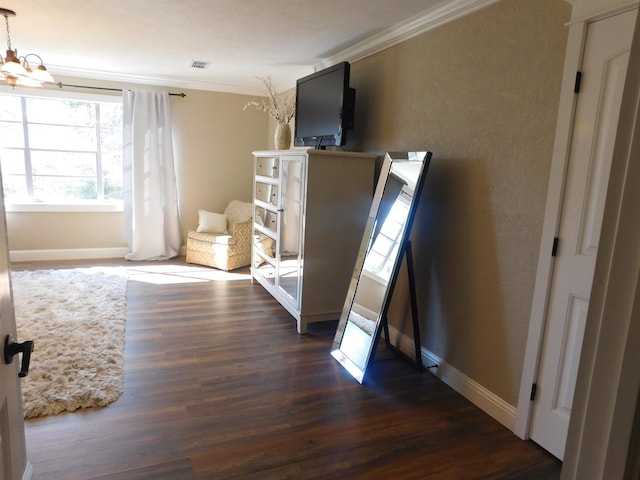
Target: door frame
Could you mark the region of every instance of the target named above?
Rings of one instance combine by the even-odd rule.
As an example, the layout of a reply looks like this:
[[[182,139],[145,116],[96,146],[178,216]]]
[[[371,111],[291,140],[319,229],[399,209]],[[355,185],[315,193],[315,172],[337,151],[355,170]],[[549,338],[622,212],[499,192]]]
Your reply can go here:
[[[3,371],[1,389],[8,387],[8,391],[4,392],[0,405],[5,404],[6,409],[0,419],[6,429],[5,438],[0,438],[0,456],[4,456],[3,448],[8,447],[9,458],[7,460],[11,479],[30,480],[33,475],[33,468],[27,457],[25,431],[23,413],[23,401],[21,391],[21,380],[18,376],[18,371],[20,367],[20,357],[15,357],[13,363],[6,366],[4,359],[0,359],[3,364],[1,367]],[[0,271],[2,271],[2,298],[0,302],[0,313],[3,317],[0,321],[0,343],[0,352],[4,353],[4,347],[5,335],[10,335],[14,341],[18,341],[15,318],[12,287],[7,230],[6,215],[4,205],[4,195],[2,185],[2,176],[0,172]],[[2,465],[4,459],[0,459],[0,470],[4,469],[8,465]],[[5,472],[0,471],[0,479],[4,477]]]
[[[576,72],[581,70],[584,48],[588,25],[602,19],[637,8],[640,4],[640,0],[565,0],[572,6],[560,95],[547,196],[532,304],[528,334],[524,358],[514,429],[514,433],[522,439],[528,439],[533,409],[531,398],[531,389],[537,378],[543,341],[554,262],[552,254],[554,239],[558,234],[563,201],[577,99],[575,88]]]
[[[595,269],[591,303],[586,323],[583,351],[579,367],[572,417],[570,421],[562,479],[635,479],[633,472],[637,447],[633,441],[639,436],[636,414],[638,407],[640,388],[640,318],[640,225],[637,221],[637,207],[640,201],[640,165],[637,161],[640,155],[640,18],[637,18],[634,38],[632,43],[619,123],[612,160],[609,191],[606,199],[601,240]]]

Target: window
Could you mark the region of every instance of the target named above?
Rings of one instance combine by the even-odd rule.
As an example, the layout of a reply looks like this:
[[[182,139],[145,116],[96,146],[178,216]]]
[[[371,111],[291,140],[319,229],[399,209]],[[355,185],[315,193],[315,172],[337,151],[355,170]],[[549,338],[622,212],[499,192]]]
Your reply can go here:
[[[0,95],[0,163],[2,171],[5,202],[9,204],[73,204],[118,201],[122,199],[122,104],[120,99],[107,101],[10,95]]]
[[[409,206],[411,195],[402,191],[390,210],[366,257],[365,262],[364,269],[369,272],[381,278],[386,282],[390,279],[392,271],[400,244],[403,227],[408,216]]]

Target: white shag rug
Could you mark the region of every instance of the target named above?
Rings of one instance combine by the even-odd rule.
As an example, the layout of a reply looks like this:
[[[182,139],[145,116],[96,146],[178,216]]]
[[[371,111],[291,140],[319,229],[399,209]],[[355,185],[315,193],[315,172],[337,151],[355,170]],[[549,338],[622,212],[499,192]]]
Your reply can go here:
[[[376,326],[376,321],[371,320],[353,310],[349,314],[348,320],[353,323],[366,333],[367,335],[372,336],[374,335]]]
[[[19,340],[34,340],[34,346],[28,375],[21,380],[25,418],[57,414],[61,412],[106,405],[116,400],[122,392],[124,377],[123,366],[127,273],[123,267],[93,267],[55,270],[17,271],[11,272],[18,336]]]

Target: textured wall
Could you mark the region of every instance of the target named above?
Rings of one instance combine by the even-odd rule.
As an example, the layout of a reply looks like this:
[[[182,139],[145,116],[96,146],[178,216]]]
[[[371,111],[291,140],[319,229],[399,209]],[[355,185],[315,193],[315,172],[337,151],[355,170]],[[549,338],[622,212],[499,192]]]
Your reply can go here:
[[[179,102],[172,111],[174,116],[174,147],[176,152],[177,176],[180,194],[180,208],[185,239],[187,229],[194,229],[197,225],[199,208],[221,213],[232,198],[251,202],[253,194],[253,150],[269,148],[273,138],[267,135],[269,115],[254,109],[241,110],[246,102],[255,98],[242,95],[215,92],[189,91],[185,102]]]
[[[357,89],[356,126],[347,145],[352,150],[383,152],[387,150],[432,150],[434,155],[412,234],[422,331],[422,344],[467,375],[514,406],[517,401],[545,203],[565,47],[570,7],[562,0],[505,0],[351,65],[351,84]],[[407,301],[399,291],[390,320],[406,330]]]

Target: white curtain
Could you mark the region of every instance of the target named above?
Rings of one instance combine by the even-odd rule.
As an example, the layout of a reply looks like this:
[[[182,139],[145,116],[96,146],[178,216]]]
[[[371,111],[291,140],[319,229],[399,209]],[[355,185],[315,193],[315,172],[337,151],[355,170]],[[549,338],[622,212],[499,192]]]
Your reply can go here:
[[[171,128],[169,93],[123,90],[124,159],[124,172],[123,191],[125,231],[130,251],[125,258],[129,260],[162,260],[178,256],[182,238],[179,217]]]

